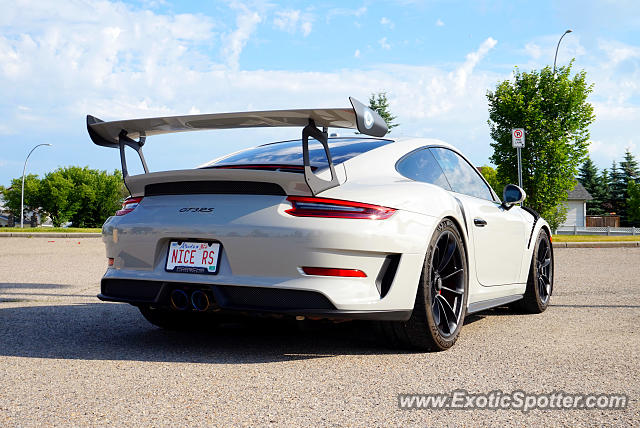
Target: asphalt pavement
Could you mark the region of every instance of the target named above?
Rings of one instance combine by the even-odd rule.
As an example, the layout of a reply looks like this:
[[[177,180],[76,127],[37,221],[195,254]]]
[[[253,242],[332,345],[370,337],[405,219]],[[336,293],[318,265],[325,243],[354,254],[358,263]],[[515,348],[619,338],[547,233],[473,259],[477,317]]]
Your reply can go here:
[[[230,324],[216,330],[185,333],[164,331],[149,325],[132,305],[98,302],[99,282],[107,263],[100,239],[32,238],[0,238],[0,426],[85,425],[108,426],[530,426],[639,426],[640,414],[640,248],[556,248],[556,285],[550,309],[539,315],[517,314],[503,307],[468,317],[455,348],[441,353],[400,352],[380,346],[367,323],[331,323],[258,321]],[[480,392],[521,390],[531,393],[627,393],[630,403],[625,410],[491,410],[399,410],[398,393],[447,393],[459,389]]]

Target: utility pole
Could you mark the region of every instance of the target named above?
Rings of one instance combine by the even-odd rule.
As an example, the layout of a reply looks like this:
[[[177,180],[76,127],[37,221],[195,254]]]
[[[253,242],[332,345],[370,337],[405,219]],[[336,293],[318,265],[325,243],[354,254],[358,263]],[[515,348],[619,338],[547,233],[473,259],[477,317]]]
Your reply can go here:
[[[35,149],[41,146],[51,146],[53,145],[46,143],[42,143],[44,144],[39,144],[33,147],[26,158],[25,161],[23,169],[22,180],[21,202],[20,223],[21,223],[20,227],[24,229],[24,188],[25,174],[27,162],[29,158]]]

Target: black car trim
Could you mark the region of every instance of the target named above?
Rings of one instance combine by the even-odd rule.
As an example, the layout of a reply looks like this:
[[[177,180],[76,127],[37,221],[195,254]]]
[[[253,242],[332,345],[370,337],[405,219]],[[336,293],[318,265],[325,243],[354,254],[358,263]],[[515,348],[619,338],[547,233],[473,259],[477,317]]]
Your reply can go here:
[[[523,295],[519,294],[517,295],[505,296],[472,303],[468,305],[467,314],[470,314],[482,311],[488,309],[508,304],[522,299]]]
[[[411,315],[412,310],[376,310],[372,311],[364,310],[338,310],[323,294],[314,291],[263,287],[256,287],[221,285],[212,285],[197,283],[174,283],[170,282],[108,278],[103,278],[101,284],[101,293],[96,296],[102,301],[130,303],[137,306],[144,305],[163,307],[168,307],[168,297],[171,290],[178,288],[208,291],[212,293],[215,299],[215,306],[220,309],[237,312],[280,314],[296,316],[309,316],[340,319],[383,320],[407,321]],[[147,294],[140,297],[141,293],[136,288],[140,285],[144,287],[153,286],[156,291],[154,297]],[[112,295],[115,290],[128,290],[128,292]],[[246,293],[257,293],[248,298]],[[280,304],[286,300],[291,304],[285,305]],[[115,288],[113,284],[120,284]]]

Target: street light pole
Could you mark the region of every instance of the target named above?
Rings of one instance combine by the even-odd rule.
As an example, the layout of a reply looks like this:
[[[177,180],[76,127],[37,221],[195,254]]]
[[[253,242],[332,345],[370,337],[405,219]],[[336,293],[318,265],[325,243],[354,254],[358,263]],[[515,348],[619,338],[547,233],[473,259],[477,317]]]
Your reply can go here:
[[[572,32],[572,30],[571,29],[567,29],[560,38],[557,45],[554,59],[553,76],[555,76],[556,68],[556,63],[558,51],[560,44],[560,43],[565,35]]]
[[[42,143],[44,144],[39,144],[33,147],[26,158],[25,161],[23,169],[22,180],[21,204],[21,211],[20,215],[21,221],[21,228],[25,227],[24,226],[24,184],[25,174],[27,162],[29,158],[35,149],[41,146],[51,146],[53,145],[46,143]]]

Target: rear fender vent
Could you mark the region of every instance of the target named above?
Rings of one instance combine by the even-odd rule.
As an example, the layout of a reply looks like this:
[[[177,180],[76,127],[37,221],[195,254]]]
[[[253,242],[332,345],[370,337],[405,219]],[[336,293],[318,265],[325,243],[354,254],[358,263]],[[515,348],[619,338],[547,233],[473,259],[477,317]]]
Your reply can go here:
[[[388,255],[385,259],[382,267],[376,279],[376,285],[379,292],[381,298],[384,298],[390,289],[396,274],[400,259],[400,254],[394,254],[392,255]]]
[[[286,194],[282,187],[275,183],[261,182],[237,181],[181,181],[177,182],[154,183],[145,186],[145,196],[200,194],[237,194],[262,195],[285,196]]]

